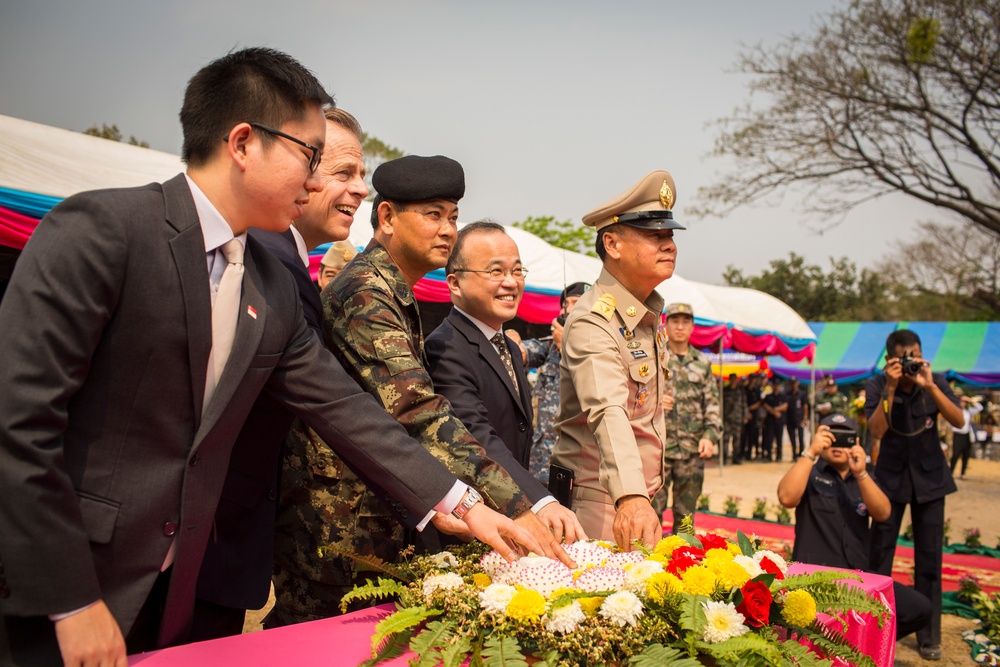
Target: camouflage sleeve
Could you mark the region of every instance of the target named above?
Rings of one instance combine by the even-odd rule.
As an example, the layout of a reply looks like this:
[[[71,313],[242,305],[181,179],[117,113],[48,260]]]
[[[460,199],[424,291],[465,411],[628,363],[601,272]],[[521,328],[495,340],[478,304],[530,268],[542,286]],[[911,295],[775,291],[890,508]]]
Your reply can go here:
[[[706,367],[705,382],[703,386],[703,402],[704,428],[701,438],[710,440],[715,444],[721,443],[722,423],[718,394],[718,385],[711,371],[711,363],[708,358],[704,358],[704,363]]]
[[[388,412],[398,421],[456,476],[480,490],[498,510],[512,518],[530,509],[531,503],[504,468],[488,457],[483,449],[454,414],[448,401],[434,391],[431,379],[421,362],[420,355],[391,296],[378,289],[353,290],[340,307],[332,307],[328,293],[324,292],[324,337],[328,346],[335,350],[364,389],[377,397]]]
[[[540,367],[548,360],[550,346],[547,341],[540,341],[536,339],[529,339],[521,341],[527,353],[527,360],[525,364],[526,370]]]

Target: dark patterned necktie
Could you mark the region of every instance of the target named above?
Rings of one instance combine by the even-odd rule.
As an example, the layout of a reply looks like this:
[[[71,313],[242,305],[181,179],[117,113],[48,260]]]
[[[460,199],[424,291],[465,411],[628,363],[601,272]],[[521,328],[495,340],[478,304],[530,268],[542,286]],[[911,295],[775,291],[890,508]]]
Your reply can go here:
[[[491,342],[494,344],[511,380],[516,391],[519,389],[518,384],[514,370],[510,353],[506,343],[506,336],[501,332],[499,332],[491,338]]]

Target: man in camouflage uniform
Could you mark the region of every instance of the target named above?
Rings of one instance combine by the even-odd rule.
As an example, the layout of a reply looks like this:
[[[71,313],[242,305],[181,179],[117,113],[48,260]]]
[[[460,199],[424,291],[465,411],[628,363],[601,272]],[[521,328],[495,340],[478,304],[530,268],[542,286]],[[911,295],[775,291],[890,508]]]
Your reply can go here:
[[[673,239],[674,229],[684,229],[674,221],[671,209],[675,200],[675,184],[669,172],[654,170],[633,187],[583,216],[583,224],[596,228],[596,249],[604,267],[594,286],[583,295],[566,320],[560,371],[560,403],[556,418],[557,440],[551,461],[573,472],[572,503],[589,537],[615,541],[622,549],[632,549],[636,539],[652,547],[662,536],[661,518],[653,509],[649,500],[662,484],[664,428],[664,376],[660,361],[664,343],[656,335],[664,301],[655,288],[673,275],[677,249]]]
[[[849,414],[850,402],[846,395],[840,392],[836,383],[831,375],[826,375],[823,384],[823,391],[822,395],[817,395],[816,400],[816,413],[818,418],[824,417],[830,414]]]
[[[743,427],[748,418],[748,411],[745,388],[741,385],[736,374],[730,374],[726,385],[723,390],[723,411],[724,419],[723,442],[723,453],[724,459],[735,464],[741,464],[741,447]]]
[[[488,505],[513,518],[542,544],[545,554],[572,563],[548,529],[556,524],[569,542],[575,541],[575,515],[558,504],[526,470],[515,465],[507,470],[489,457],[456,416],[447,400],[435,392],[426,368],[423,336],[412,286],[429,271],[445,266],[455,240],[459,200],[464,193],[464,173],[458,163],[445,157],[409,156],[381,164],[373,175],[373,186],[379,191],[372,208],[373,240],[323,291],[323,339],[356,381],[381,401],[387,411],[462,480],[478,488]],[[357,584],[375,575],[368,567],[344,554],[395,561],[407,542],[401,522],[412,528],[422,517],[408,517],[402,507],[375,485],[365,485],[326,444],[298,422],[287,442],[275,551],[276,607],[267,620],[274,626],[326,617],[339,613],[340,598]],[[433,519],[434,526],[449,534],[462,530],[462,524],[438,513]]]
[[[522,354],[522,359],[526,369],[538,368],[537,377],[532,393],[536,401],[535,412],[537,424],[534,432],[529,464],[529,471],[542,483],[548,485],[552,450],[556,440],[555,419],[560,397],[560,369],[563,328],[566,317],[578,300],[591,285],[584,282],[576,282],[566,287],[560,295],[560,314],[552,323],[552,336],[550,340],[529,339],[522,341],[514,330],[508,330],[508,337],[519,343]]]
[[[673,532],[677,533],[685,516],[693,516],[698,498],[702,491],[704,476],[704,459],[712,457],[715,444],[721,440],[721,418],[717,391],[709,358],[688,344],[693,330],[693,310],[689,304],[673,303],[666,308],[666,327],[669,375],[674,397],[674,404],[667,418],[667,434],[664,452],[664,484],[654,499],[654,507],[661,516],[666,507],[668,487],[672,485],[673,501]]]

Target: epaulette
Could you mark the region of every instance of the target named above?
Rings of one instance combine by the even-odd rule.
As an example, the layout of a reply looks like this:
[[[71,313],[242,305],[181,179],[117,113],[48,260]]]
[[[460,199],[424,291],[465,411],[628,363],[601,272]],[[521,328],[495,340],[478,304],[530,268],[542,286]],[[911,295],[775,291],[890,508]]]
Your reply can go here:
[[[591,309],[592,312],[597,312],[609,322],[612,320],[615,311],[616,301],[613,295],[605,293],[595,302]]]

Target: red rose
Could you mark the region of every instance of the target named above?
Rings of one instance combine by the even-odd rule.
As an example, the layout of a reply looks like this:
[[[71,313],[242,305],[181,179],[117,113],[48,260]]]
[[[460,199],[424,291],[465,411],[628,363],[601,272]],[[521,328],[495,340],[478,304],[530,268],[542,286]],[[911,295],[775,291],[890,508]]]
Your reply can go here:
[[[750,581],[741,588],[743,599],[736,609],[744,616],[748,624],[758,628],[764,625],[768,620],[771,604],[773,599],[768,587],[764,583],[756,581]]]
[[[701,542],[705,551],[715,548],[722,549],[727,549],[728,543],[725,538],[716,534],[707,533],[698,537]]]
[[[781,570],[770,558],[765,556],[761,558],[759,565],[764,572],[776,575],[776,580],[783,580],[785,577]]]

